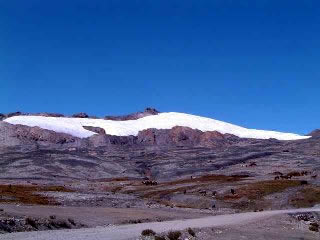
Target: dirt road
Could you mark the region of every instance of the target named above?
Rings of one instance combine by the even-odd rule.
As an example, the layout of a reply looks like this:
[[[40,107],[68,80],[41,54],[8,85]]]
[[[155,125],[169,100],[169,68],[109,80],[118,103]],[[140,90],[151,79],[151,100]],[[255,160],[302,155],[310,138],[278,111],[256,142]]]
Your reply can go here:
[[[85,225],[89,227],[104,226],[112,224],[117,225],[122,224],[131,220],[143,220],[143,222],[155,222],[159,220],[164,221],[168,221],[178,219],[183,219],[200,218],[208,216],[209,213],[192,212],[181,209],[162,209],[144,208],[146,209],[138,208],[119,208],[97,207],[81,207],[59,206],[50,206],[28,205],[4,204],[0,204],[0,209],[4,209],[4,212],[12,216],[16,216],[20,217],[27,216],[35,218],[47,218],[52,215],[54,215],[59,218],[65,219],[72,218],[77,222]]]
[[[236,214],[223,215],[200,218],[196,219],[180,220],[151,223],[146,223],[131,225],[125,225],[110,227],[101,227],[85,229],[73,230],[50,231],[38,232],[28,232],[0,235],[0,239],[11,240],[89,240],[125,240],[132,239],[139,236],[142,230],[147,229],[152,229],[157,232],[163,232],[171,230],[182,230],[189,227],[196,228],[227,226],[241,224],[281,214],[304,212],[320,212],[320,208],[310,208],[308,209],[302,209],[282,210],[259,212],[252,212]]]

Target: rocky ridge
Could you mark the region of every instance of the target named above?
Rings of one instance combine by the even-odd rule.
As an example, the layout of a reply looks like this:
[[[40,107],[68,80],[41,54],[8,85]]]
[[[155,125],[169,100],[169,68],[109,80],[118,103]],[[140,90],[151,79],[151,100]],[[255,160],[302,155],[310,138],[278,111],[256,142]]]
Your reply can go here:
[[[229,146],[242,140],[240,138],[230,134],[222,134],[216,131],[210,131],[204,132],[186,127],[177,126],[170,129],[147,129],[139,132],[138,136],[115,136],[106,134],[104,129],[98,127],[84,126],[85,129],[96,133],[97,134],[85,139],[81,139],[67,134],[54,132],[50,130],[42,129],[38,127],[30,127],[22,125],[13,125],[0,120],[0,146],[18,146],[22,144],[27,145],[48,146],[52,144],[51,148],[68,147],[101,147],[124,146],[130,147],[139,146],[156,146],[160,147],[169,146],[190,146],[217,147]],[[124,116],[114,117],[110,117],[104,118],[120,121],[132,120],[151,115],[155,115],[160,112],[152,108],[147,108],[144,112],[140,112]],[[2,118],[20,115],[28,115],[20,112],[6,114],[1,114]],[[54,113],[40,113],[41,116],[62,117],[65,115]],[[85,113],[72,114],[72,117],[85,118],[90,116]]]

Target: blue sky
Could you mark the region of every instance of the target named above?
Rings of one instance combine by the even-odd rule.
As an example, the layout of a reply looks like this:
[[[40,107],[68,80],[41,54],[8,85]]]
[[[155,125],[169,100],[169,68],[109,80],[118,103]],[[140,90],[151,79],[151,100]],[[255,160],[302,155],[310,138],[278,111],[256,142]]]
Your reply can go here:
[[[320,1],[270,0],[235,1],[227,0],[182,0],[135,0],[85,0],[58,0],[54,1],[32,0],[25,1],[11,0],[0,2],[0,112],[22,111],[27,112],[60,112],[68,114],[81,111],[100,116],[135,112],[149,106],[157,108],[161,111],[177,111],[206,116],[251,128],[266,129],[304,133],[320,127],[319,95],[320,83]]]

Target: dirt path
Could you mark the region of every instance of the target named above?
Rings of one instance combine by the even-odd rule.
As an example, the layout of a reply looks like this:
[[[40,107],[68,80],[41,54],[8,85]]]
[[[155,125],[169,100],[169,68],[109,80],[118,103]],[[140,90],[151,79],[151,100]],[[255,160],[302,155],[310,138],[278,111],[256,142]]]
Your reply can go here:
[[[110,227],[100,227],[87,229],[55,231],[33,232],[15,233],[11,234],[1,235],[0,239],[13,240],[91,240],[123,240],[132,239],[139,236],[142,230],[149,228],[159,233],[171,230],[182,230],[189,227],[196,228],[212,227],[227,226],[241,224],[281,214],[304,212],[320,212],[320,208],[310,208],[308,209],[302,209],[282,210],[259,212],[252,212],[236,214],[214,216],[196,219],[180,220],[152,223],[146,223],[131,225],[125,225]]]
[[[138,208],[118,208],[96,207],[75,207],[53,206],[18,205],[14,204],[0,204],[0,208],[5,210],[4,212],[13,216],[27,216],[37,218],[47,218],[52,215],[65,219],[70,218],[74,219],[76,222],[84,224],[89,227],[103,226],[111,224],[120,224],[132,220],[140,220],[148,222],[155,222],[158,220],[165,221],[179,219],[201,218],[209,215],[208,214],[195,212],[191,214],[187,210],[157,209],[148,208],[144,209]]]

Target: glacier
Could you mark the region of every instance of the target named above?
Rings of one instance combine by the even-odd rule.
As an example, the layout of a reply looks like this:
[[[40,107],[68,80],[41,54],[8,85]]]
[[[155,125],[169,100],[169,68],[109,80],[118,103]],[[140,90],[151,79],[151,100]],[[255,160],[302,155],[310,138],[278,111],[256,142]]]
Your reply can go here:
[[[104,129],[107,134],[118,136],[127,136],[132,135],[136,136],[140,131],[152,128],[161,129],[170,129],[176,126],[188,127],[193,129],[197,129],[203,131],[217,131],[223,134],[231,134],[243,138],[266,139],[274,138],[280,140],[296,140],[309,138],[309,136],[302,136],[297,134],[263,130],[250,129],[213,119],[189,114],[173,112],[169,112],[165,113],[161,113],[157,115],[147,116],[136,120],[118,121],[99,119],[84,118],[52,117],[25,115],[9,117],[3,121],[12,124],[19,124],[31,127],[38,127],[57,132],[69,134],[76,137],[86,138],[97,134],[82,127],[85,126],[99,127]]]

